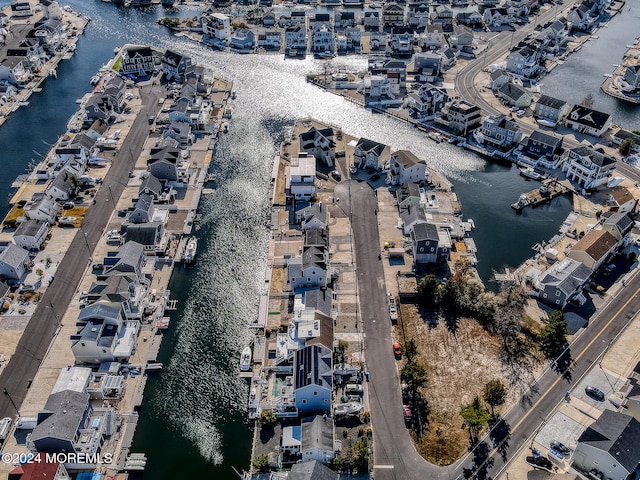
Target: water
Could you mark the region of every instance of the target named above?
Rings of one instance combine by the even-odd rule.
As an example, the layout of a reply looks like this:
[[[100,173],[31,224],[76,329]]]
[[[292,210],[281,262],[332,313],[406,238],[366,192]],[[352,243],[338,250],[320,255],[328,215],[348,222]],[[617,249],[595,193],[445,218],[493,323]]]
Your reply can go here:
[[[630,129],[640,129],[640,105],[631,104],[605,94],[600,87],[605,79],[603,75],[612,73],[614,69],[613,64],[622,64],[622,57],[626,51],[626,45],[632,44],[635,38],[640,35],[640,10],[634,2],[627,2],[622,12],[609,21],[607,27],[600,28],[596,33],[599,39],[586,42],[580,51],[571,54],[565,64],[555,69],[542,80],[543,85],[542,90],[545,94],[577,104],[591,94],[594,99],[593,108],[611,114],[615,123]]]
[[[216,194],[202,199],[197,263],[193,269],[177,269],[169,287],[180,303],[164,340],[159,359],[166,366],[159,377],[150,378],[132,451],[144,451],[150,458],[144,478],[158,479],[202,477],[226,479],[235,477],[231,467],[248,468],[252,432],[245,420],[246,385],[237,378],[238,355],[249,338],[245,325],[256,316],[258,294],[263,290],[267,240],[268,193],[272,157],[296,118],[313,117],[342,127],[347,133],[387,143],[395,149],[408,148],[453,181],[467,218],[474,218],[477,228],[473,235],[479,249],[479,270],[484,280],[505,264],[516,265],[531,255],[531,245],[552,236],[570,209],[569,200],[557,199],[552,204],[517,216],[509,206],[520,194],[536,186],[518,176],[517,169],[486,162],[472,154],[446,144],[436,144],[411,127],[381,115],[375,115],[305,82],[304,74],[323,69],[325,63],[311,59],[286,61],[280,56],[242,56],[215,52],[172,34],[154,21],[167,13],[161,8],[124,11],[110,4],[86,0],[68,0],[68,5],[93,19],[79,43],[74,58],[59,65],[57,80],[46,79],[43,92],[32,97],[30,107],[21,109],[0,130],[3,159],[14,176],[22,172],[31,159],[45,153],[48,148],[41,140],[51,144],[65,131],[67,119],[77,109],[74,100],[88,91],[90,78],[113,54],[114,47],[127,43],[152,44],[160,48],[170,47],[188,54],[220,76],[233,80],[237,94],[229,133],[216,146],[212,170],[216,175]],[[338,58],[332,65],[355,70],[365,67],[365,60],[358,58]],[[179,16],[196,17],[199,7],[180,8]],[[0,178],[0,190],[8,195],[11,178]]]

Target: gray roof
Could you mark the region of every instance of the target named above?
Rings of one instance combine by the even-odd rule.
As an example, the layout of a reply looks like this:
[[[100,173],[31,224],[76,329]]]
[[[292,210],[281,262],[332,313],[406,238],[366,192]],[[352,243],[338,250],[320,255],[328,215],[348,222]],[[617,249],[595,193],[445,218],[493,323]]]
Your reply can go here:
[[[357,141],[356,147],[361,149],[364,152],[372,152],[377,156],[381,155],[387,145],[367,139],[363,137]]]
[[[88,306],[81,310],[78,316],[78,321],[87,321],[92,319],[107,320],[118,320],[122,306],[119,302],[98,301]]]
[[[147,194],[155,196],[157,198],[162,191],[163,187],[161,181],[155,176],[151,174],[148,174],[141,183],[139,190],[139,194]]]
[[[324,228],[319,229],[314,229],[305,231],[305,235],[304,244],[305,247],[314,246],[326,248],[330,247],[329,246],[329,242],[328,231]]]
[[[339,480],[340,476],[338,473],[334,472],[320,462],[313,460],[314,461],[293,464],[286,480]]]
[[[333,452],[333,437],[334,429],[333,418],[318,415],[314,417],[303,419],[301,424],[302,434],[301,451],[305,451],[319,449],[326,451]]]
[[[78,431],[89,401],[89,394],[77,392],[70,390],[66,390],[49,395],[44,410],[38,414],[39,422],[31,434],[31,440],[35,442],[48,438],[55,438],[73,442]]]
[[[634,471],[640,458],[640,423],[633,417],[610,410],[604,410],[598,419],[582,433],[577,441],[609,453],[615,461],[619,463],[629,472]]]
[[[302,209],[298,212],[304,217],[304,223],[310,222],[314,219],[318,219],[322,224],[326,225],[327,221],[327,207],[321,204],[322,203],[317,203]]]
[[[313,384],[331,390],[332,388],[332,355],[331,350],[321,345],[312,345],[299,349],[294,352],[294,366],[295,390]]]
[[[42,225],[46,223],[40,220],[26,220],[19,225],[14,234],[14,236],[18,236],[22,235],[27,236],[35,236],[39,232],[42,227]]]
[[[426,215],[423,209],[419,207],[410,208],[404,209],[401,213],[401,218],[405,226],[416,222],[421,223],[426,223],[427,221]]]
[[[632,229],[634,225],[634,221],[628,213],[622,212],[606,212],[602,214],[603,221],[603,225],[611,226],[615,227],[623,236],[627,233]]]
[[[414,226],[412,234],[412,238],[416,241],[421,241],[425,240],[434,241],[439,241],[439,237],[437,228],[434,224],[428,223],[419,223]]]
[[[610,120],[611,116],[607,113],[594,110],[590,108],[579,105],[575,105],[571,111],[570,116],[571,121],[579,123],[586,126],[600,129]],[[574,114],[578,116],[577,120],[573,118]]]
[[[163,226],[162,222],[148,222],[140,224],[126,224],[125,241],[132,241],[144,245],[155,245],[157,240],[158,231]]]
[[[540,282],[542,286],[549,286],[557,288],[568,296],[575,292],[589,277],[591,273],[590,269],[582,263],[570,258],[566,258],[550,268]]]
[[[617,163],[615,159],[604,154],[590,147],[583,145],[571,149],[571,151],[578,155],[582,157],[587,157],[595,164],[601,167]]]
[[[542,105],[556,109],[560,109],[568,103],[566,101],[558,99],[545,95],[541,95],[536,103]]]
[[[547,133],[541,130],[534,130],[529,137],[530,140],[539,143],[550,146],[558,147],[562,143],[563,137],[557,137],[553,135]]]
[[[332,304],[332,291],[329,287],[324,289],[311,289],[303,292],[304,298],[303,302],[306,308],[313,308],[327,316],[331,316]]]
[[[29,258],[29,254],[27,250],[14,244],[9,244],[6,248],[0,255],[0,261],[13,268],[17,270],[23,266]]]
[[[138,243],[132,241],[128,241],[113,255],[104,259],[106,264],[107,259],[114,258],[116,259],[115,264],[111,264],[106,268],[105,273],[108,273],[120,266],[137,266],[141,258],[144,254],[144,246]]]
[[[515,101],[519,100],[523,96],[530,95],[528,91],[522,87],[511,82],[507,82],[500,88],[499,92],[503,95]]]

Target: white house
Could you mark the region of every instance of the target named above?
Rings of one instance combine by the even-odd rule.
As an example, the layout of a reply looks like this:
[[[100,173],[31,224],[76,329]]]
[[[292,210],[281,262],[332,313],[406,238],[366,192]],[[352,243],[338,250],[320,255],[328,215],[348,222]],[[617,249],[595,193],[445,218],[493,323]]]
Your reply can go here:
[[[565,119],[565,125],[581,133],[585,133],[596,137],[600,137],[611,128],[612,122],[611,115],[579,105],[575,105]]]
[[[334,49],[334,40],[333,31],[330,26],[325,25],[327,24],[322,24],[319,28],[315,29],[312,34],[311,48],[313,53],[321,53],[328,52],[333,53]]]
[[[329,127],[320,129],[316,129],[315,127],[311,127],[308,131],[300,134],[299,139],[301,152],[306,152],[313,156],[318,160],[323,162],[329,166],[332,167],[335,159],[335,143],[333,139],[334,133],[333,129]]]
[[[293,366],[295,403],[300,414],[324,412],[331,413],[331,399],[333,380],[332,351],[323,345],[315,344],[300,349],[294,352]]]
[[[51,225],[55,223],[58,214],[61,209],[61,205],[54,200],[48,197],[43,195],[28,202],[24,207],[27,218],[34,220],[43,220]]]
[[[207,13],[201,17],[201,24],[203,31],[203,33],[221,41],[225,41],[231,38],[231,30],[230,19],[227,15],[217,12],[210,12],[212,13]]]
[[[332,417],[326,418],[317,414],[316,416],[302,420],[301,429],[301,446],[300,450],[302,462],[316,461],[325,464],[330,464],[334,457],[334,423]]]
[[[306,29],[299,26],[286,27],[285,34],[285,38],[286,52],[288,56],[294,56],[304,54],[307,48]]]
[[[571,106],[563,100],[558,99],[542,94],[535,104],[535,115],[538,117],[550,120],[557,123],[563,120],[568,115],[571,110]]]
[[[562,165],[562,171],[566,173],[566,177],[571,181],[576,183],[586,189],[593,188],[607,183],[611,177],[616,165],[616,160],[599,151],[587,146],[582,145],[567,151],[566,157]]]
[[[0,254],[0,276],[6,279],[19,280],[23,277],[28,267],[31,263],[28,251],[23,248],[12,243],[10,243]]]
[[[39,250],[45,241],[50,229],[49,225],[46,221],[38,220],[26,220],[21,223],[16,230],[13,236],[15,244],[25,249],[34,251]]]
[[[390,185],[401,185],[412,182],[417,183],[425,180],[426,174],[426,165],[425,161],[418,158],[411,152],[407,150],[400,150],[392,153],[389,163],[389,169],[387,174],[386,183]]]
[[[326,229],[307,229],[305,232],[305,242],[302,251],[302,255],[298,257],[290,258],[287,263],[287,271],[288,281],[292,290],[297,290],[303,288],[319,288],[326,287],[330,280],[330,274],[328,236]]]
[[[522,132],[517,122],[509,119],[503,114],[498,115],[490,115],[484,119],[481,130],[482,136],[482,143],[502,147],[508,147],[518,143],[522,137]]]
[[[587,472],[595,469],[605,477],[614,480],[625,480],[636,469],[640,456],[640,422],[631,416],[611,410],[605,409],[598,418],[580,436],[573,457],[574,465]]]
[[[294,197],[296,201],[303,200],[309,201],[315,198],[316,194],[315,178],[316,170],[316,159],[311,155],[302,152],[296,157],[292,158],[290,166],[288,168],[288,174],[286,180],[286,187],[290,195]]]
[[[361,169],[369,168],[377,170],[385,165],[390,155],[390,149],[387,145],[370,140],[363,137],[359,139],[354,149],[354,165]]]
[[[596,270],[602,265],[617,246],[617,240],[608,230],[591,230],[570,249],[568,253],[568,257],[580,262],[590,269],[592,272]]]
[[[443,109],[441,121],[455,131],[465,135],[473,129],[481,124],[482,118],[482,113],[480,108],[463,100],[453,102]]]

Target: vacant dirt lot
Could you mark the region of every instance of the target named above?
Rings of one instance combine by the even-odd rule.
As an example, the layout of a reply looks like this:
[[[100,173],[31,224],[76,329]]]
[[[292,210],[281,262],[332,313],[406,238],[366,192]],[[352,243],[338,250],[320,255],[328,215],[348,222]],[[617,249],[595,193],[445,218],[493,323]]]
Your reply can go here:
[[[482,391],[486,383],[494,379],[500,379],[509,390],[509,397],[505,405],[496,410],[496,414],[505,409],[521,395],[520,387],[513,385],[514,373],[518,376],[520,385],[529,383],[534,377],[530,372],[520,371],[515,372],[503,365],[500,356],[500,339],[489,334],[474,319],[460,318],[457,322],[457,329],[454,335],[441,318],[436,326],[429,326],[420,316],[417,306],[410,304],[401,304],[402,324],[398,324],[398,338],[402,338],[402,325],[406,340],[415,339],[420,353],[420,360],[426,364],[430,383],[423,393],[430,406],[430,413],[425,433],[421,441],[416,440],[417,448],[425,458],[431,462],[442,465],[449,464],[458,459],[466,452],[469,446],[469,436],[459,412],[462,405],[470,403],[476,395],[482,396]]]

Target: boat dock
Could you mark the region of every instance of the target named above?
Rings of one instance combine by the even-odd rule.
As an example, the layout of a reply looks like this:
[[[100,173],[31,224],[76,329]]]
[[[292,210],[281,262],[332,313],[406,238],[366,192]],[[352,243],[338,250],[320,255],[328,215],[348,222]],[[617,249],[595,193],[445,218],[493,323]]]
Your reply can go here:
[[[549,202],[555,198],[568,192],[569,188],[565,185],[555,179],[544,180],[541,186],[527,193],[523,193],[519,198],[518,201],[513,203],[511,207],[518,212],[520,212],[526,207],[530,207],[534,208],[541,205]]]
[[[633,45],[627,45],[627,49],[620,64],[614,64],[614,69],[612,74],[605,74],[605,79],[601,85],[601,90],[606,94],[633,104],[640,104],[640,89],[628,92],[622,91],[625,86],[624,77],[627,66],[635,64],[640,57],[640,37],[634,41]]]

